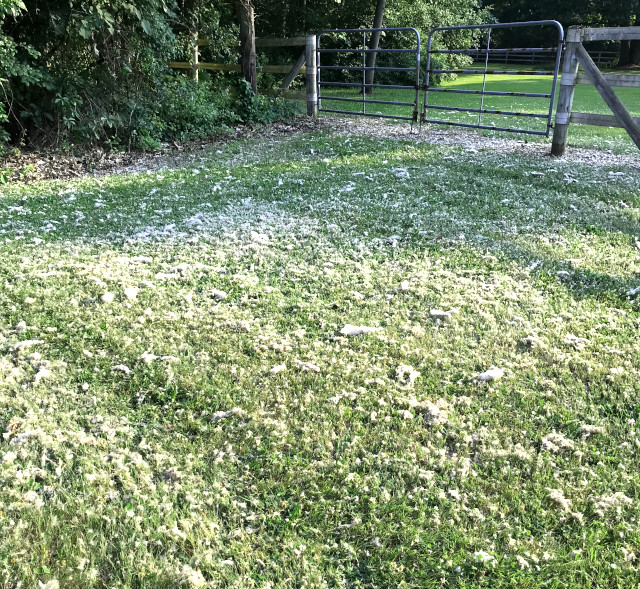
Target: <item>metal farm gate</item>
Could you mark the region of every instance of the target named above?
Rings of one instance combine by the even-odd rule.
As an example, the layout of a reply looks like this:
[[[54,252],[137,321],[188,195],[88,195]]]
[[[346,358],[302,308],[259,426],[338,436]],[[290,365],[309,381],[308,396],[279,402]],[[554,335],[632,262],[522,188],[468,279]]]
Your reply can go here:
[[[421,41],[419,32],[415,28],[343,29],[324,31],[317,36],[317,79],[319,112],[350,114],[436,124],[548,136],[553,125],[552,119],[564,38],[563,28],[556,20],[439,27],[431,30],[428,41],[424,84],[421,84]],[[509,48],[492,46],[492,31],[523,27],[536,28],[545,27],[555,33],[552,48]],[[546,70],[526,70],[490,69],[490,62],[497,58],[503,59],[506,54],[523,54],[546,51],[553,55],[553,66]],[[452,74],[481,77],[480,89],[458,88],[436,86],[433,79]],[[550,90],[543,92],[517,91],[517,76],[550,76]],[[438,58],[456,55],[480,58],[482,67],[463,69],[438,68]],[[479,44],[480,37],[484,37],[482,47],[467,47],[456,49],[433,49],[434,39],[438,35],[460,36],[465,44]],[[487,115],[502,120],[514,117],[539,120],[545,125],[545,129],[525,128],[486,122]],[[513,76],[515,86],[506,90],[487,89],[491,76]],[[488,108],[488,101],[513,101],[516,97],[527,101],[523,109]],[[478,96],[479,105],[444,104],[446,95]],[[367,92],[372,89],[405,91],[406,97],[403,101],[396,96],[382,96],[388,99],[373,99]],[[366,56],[371,54],[390,55],[396,61],[388,65],[371,65]],[[380,82],[369,80],[372,70],[377,78],[390,72],[400,72],[403,79],[399,84],[386,77]],[[366,40],[375,34],[384,36],[385,44],[377,49],[370,48]],[[358,111],[324,106],[330,101],[356,106]],[[389,46],[390,36],[404,33],[401,47]],[[380,105],[401,107],[397,113],[374,111]],[[360,95],[356,98],[348,95],[347,89],[358,89]],[[474,116],[474,121],[460,121],[460,115]],[[320,43],[327,38],[332,39],[331,47],[325,47]],[[404,63],[398,64],[398,54],[404,57]],[[407,57],[415,61],[415,65],[406,63]],[[447,118],[437,118],[439,112]],[[535,109],[529,99],[534,99]]]
[[[419,88],[421,61],[421,41],[419,31],[410,27],[396,27],[396,28],[364,29],[339,29],[322,31],[317,36],[317,68],[318,112],[357,114],[363,116],[407,120],[415,122],[418,120]],[[366,36],[394,34],[406,33],[412,38],[408,47],[397,47],[369,49]],[[414,102],[377,100],[367,97],[368,90],[381,89],[410,90],[414,92]],[[411,75],[411,84],[367,83],[367,75],[369,71],[379,72],[400,72]],[[413,58],[416,63],[411,65],[367,66],[367,58],[370,54],[381,55],[401,54]],[[407,114],[391,115],[367,111],[367,105],[383,105],[381,104],[411,107]],[[322,47],[321,43],[324,37],[356,38],[356,47]],[[354,98],[323,94],[323,88],[360,88],[361,98]],[[362,105],[359,111],[323,107],[323,100]],[[346,73],[355,72],[347,81],[334,79]],[[323,73],[336,72],[331,80],[323,79]],[[361,55],[361,60],[356,65],[351,57],[357,57]],[[338,63],[346,57],[349,63],[344,64]],[[327,58],[333,58],[328,65]],[[326,55],[324,64],[321,58]]]

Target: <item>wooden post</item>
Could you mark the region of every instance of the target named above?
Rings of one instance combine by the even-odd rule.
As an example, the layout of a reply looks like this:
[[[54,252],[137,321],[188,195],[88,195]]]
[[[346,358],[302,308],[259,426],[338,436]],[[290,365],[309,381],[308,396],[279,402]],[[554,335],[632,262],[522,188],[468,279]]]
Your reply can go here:
[[[305,53],[306,59],[306,84],[307,106],[307,115],[313,117],[317,117],[318,113],[318,97],[317,74],[316,35],[306,37]]]
[[[304,66],[306,62],[306,49],[300,56],[294,65],[288,73],[281,85],[277,93],[279,95],[288,89],[291,84],[295,78],[300,72]]]
[[[578,60],[605,102],[609,107],[621,125],[627,132],[638,148],[640,148],[640,129],[627,109],[617,96],[587,52],[581,44],[579,44],[576,53]]]
[[[194,80],[198,83],[199,77],[199,53],[198,32],[194,32],[192,37],[193,45],[193,59],[191,69],[191,75]]]
[[[581,32],[579,27],[570,27],[567,33],[567,40],[564,55],[564,62],[560,85],[560,90],[556,112],[555,123],[552,145],[551,154],[555,156],[563,156],[565,152],[573,100],[576,82],[576,77],[578,70],[578,62],[576,56],[576,52],[577,46],[581,44]]]

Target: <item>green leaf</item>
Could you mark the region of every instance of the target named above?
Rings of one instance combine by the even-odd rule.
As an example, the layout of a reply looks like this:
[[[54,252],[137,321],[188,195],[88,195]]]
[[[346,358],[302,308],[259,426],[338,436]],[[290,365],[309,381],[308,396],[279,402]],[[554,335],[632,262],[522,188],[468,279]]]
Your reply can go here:
[[[141,19],[140,23],[143,29],[148,35],[152,35],[152,28],[150,22],[146,19]]]

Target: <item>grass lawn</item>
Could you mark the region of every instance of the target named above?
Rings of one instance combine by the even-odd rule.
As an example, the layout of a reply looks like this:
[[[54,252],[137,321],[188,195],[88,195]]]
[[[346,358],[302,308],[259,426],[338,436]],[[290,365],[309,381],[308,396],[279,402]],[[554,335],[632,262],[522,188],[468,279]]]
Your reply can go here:
[[[611,150],[621,153],[634,153],[637,148],[623,129],[577,125],[571,125],[569,132],[569,145]],[[487,76],[486,90],[491,91],[551,94],[552,76],[522,75],[496,75]],[[505,96],[485,96],[484,109],[543,114],[549,111],[549,99]],[[592,85],[578,85],[575,92],[573,111],[602,114],[613,114]],[[490,114],[482,114],[482,124],[542,131],[546,130],[546,119],[540,119]],[[465,108],[480,108],[481,96],[438,92],[429,94],[429,104],[441,106]],[[427,118],[474,124],[478,123],[478,113],[471,113],[430,109]],[[409,90],[378,89],[367,99],[413,103],[416,92]],[[483,81],[483,75],[459,75],[454,81],[443,83],[442,88],[465,90],[481,90]],[[640,116],[640,90],[632,88],[615,88],[616,93],[633,115]],[[410,116],[413,107],[371,104],[366,107],[366,112]],[[358,98],[362,96],[357,89],[337,89],[333,87],[321,87],[321,95],[345,98]],[[362,112],[362,104],[339,101],[325,100],[322,108]],[[502,70],[531,70],[531,66],[495,64],[489,64],[489,69]],[[523,135],[519,137],[532,141],[552,141],[539,136]],[[485,135],[492,136],[506,134],[490,131],[482,131]],[[536,66],[540,70],[552,69],[552,66]],[[422,108],[423,96],[420,92],[420,107]]]
[[[326,132],[234,142],[178,170],[3,187],[0,199],[0,427],[0,587],[85,588],[254,587],[265,588],[429,588],[638,587],[640,543],[640,406],[639,301],[628,293],[640,286],[640,177],[631,170],[362,136]],[[372,329],[350,336],[347,325]]]

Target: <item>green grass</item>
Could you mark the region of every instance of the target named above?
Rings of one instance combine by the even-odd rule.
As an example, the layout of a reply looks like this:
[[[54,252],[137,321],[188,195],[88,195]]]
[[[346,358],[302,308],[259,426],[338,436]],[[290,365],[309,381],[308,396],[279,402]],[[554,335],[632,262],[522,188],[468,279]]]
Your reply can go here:
[[[3,187],[0,202],[0,426],[0,587],[201,587],[532,588],[637,587],[640,536],[638,300],[626,293],[640,285],[640,180],[633,170],[578,165],[569,162],[326,132],[237,142],[178,170]],[[346,324],[378,328],[374,333],[348,338],[339,333]],[[475,377],[495,365],[505,375],[486,384]],[[434,320],[431,310],[453,310],[447,321]]]
[[[623,129],[577,125],[570,126],[569,144],[574,146],[613,150],[622,153],[633,153],[637,148]],[[487,76],[486,90],[491,91],[551,94],[552,77],[531,75],[496,75]],[[549,99],[503,96],[485,96],[483,109],[544,114],[549,110]],[[577,85],[572,111],[602,114],[611,114],[610,110],[592,85]],[[546,119],[540,119],[487,114],[482,114],[482,124],[510,128],[528,129],[542,131],[546,130]],[[481,96],[438,92],[430,94],[429,103],[433,105],[464,108],[480,108]],[[416,92],[409,90],[376,89],[369,99],[413,103]],[[432,109],[428,112],[428,118],[474,124],[478,123],[478,113],[465,113]],[[481,90],[483,82],[483,75],[459,75],[455,80],[443,83],[442,88],[466,90]],[[640,90],[631,88],[615,88],[616,93],[633,115],[640,116]],[[411,116],[413,107],[371,104],[366,106],[366,112],[392,115]],[[362,112],[362,104],[327,100],[323,102],[323,108]],[[358,98],[362,95],[356,90],[345,90],[332,87],[323,87],[322,95],[346,98]],[[490,64],[490,69],[531,71],[530,66]],[[504,132],[484,131],[486,135],[509,136]],[[533,135],[519,136],[533,141],[541,139]],[[553,66],[539,66],[538,70],[546,70]],[[423,95],[421,91],[419,100],[422,106]]]

